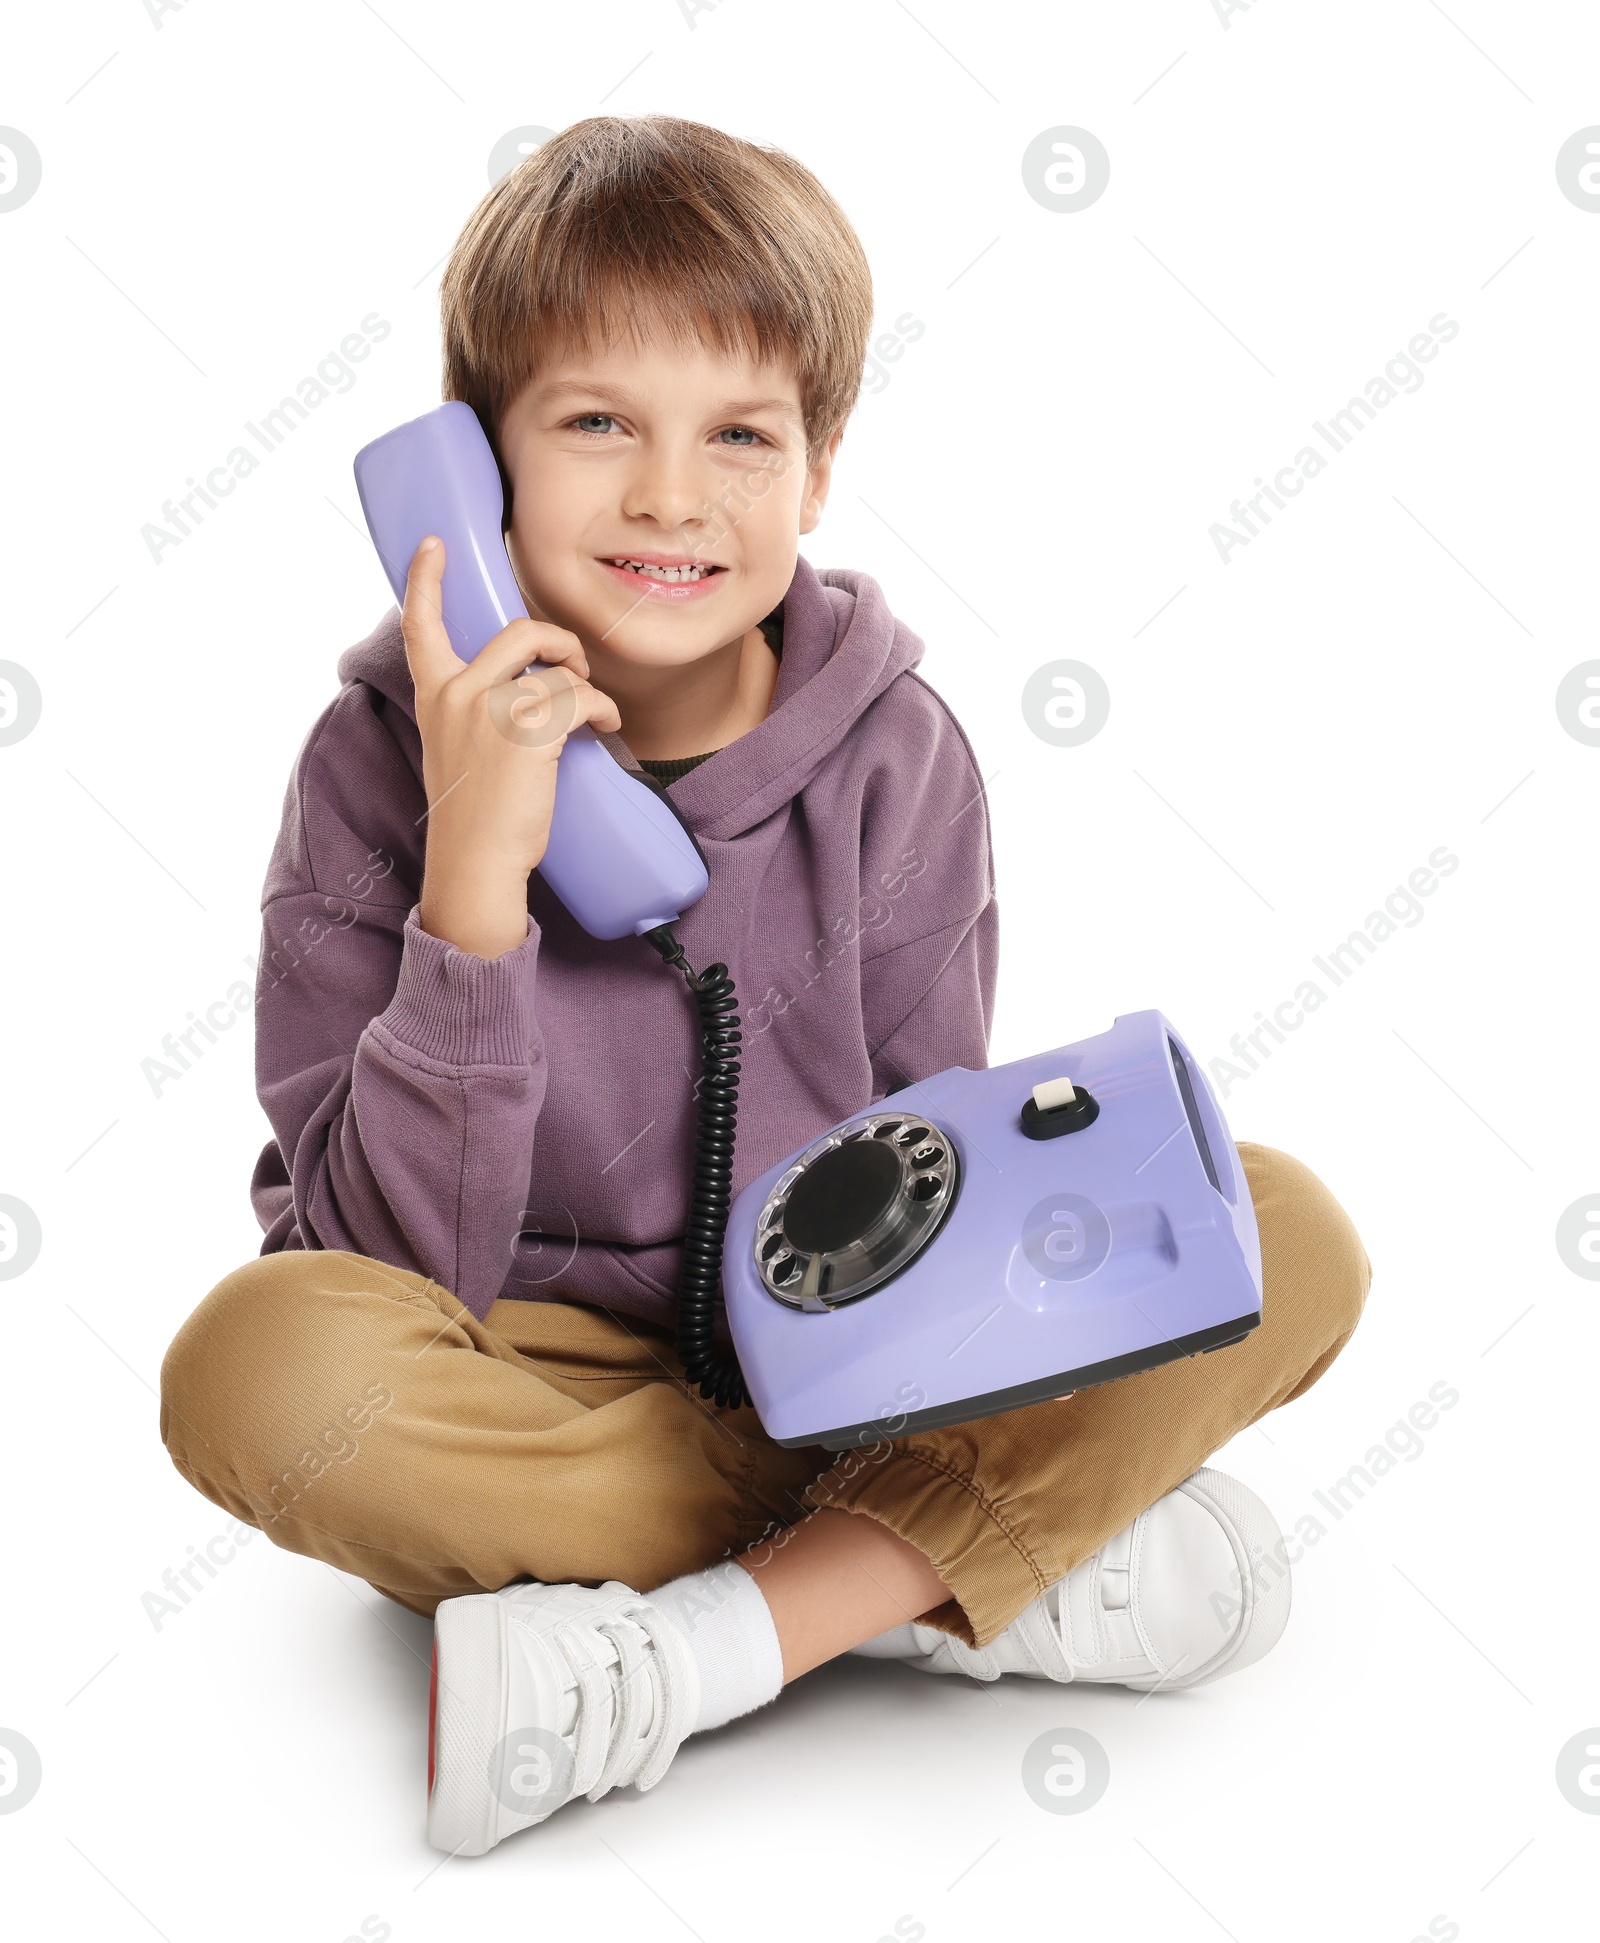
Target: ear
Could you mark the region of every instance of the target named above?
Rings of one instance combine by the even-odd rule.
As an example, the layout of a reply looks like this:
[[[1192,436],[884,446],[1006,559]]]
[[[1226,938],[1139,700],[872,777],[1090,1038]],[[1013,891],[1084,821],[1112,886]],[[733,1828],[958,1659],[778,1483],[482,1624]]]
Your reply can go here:
[[[831,483],[833,462],[843,436],[841,428],[832,435],[824,452],[814,466],[809,469],[801,504],[798,531],[803,534],[813,531],[819,523]]]

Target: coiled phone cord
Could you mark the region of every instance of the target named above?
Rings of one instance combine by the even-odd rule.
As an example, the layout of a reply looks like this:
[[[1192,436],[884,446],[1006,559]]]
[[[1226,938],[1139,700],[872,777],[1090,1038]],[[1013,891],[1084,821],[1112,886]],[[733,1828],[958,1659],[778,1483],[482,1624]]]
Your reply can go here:
[[[741,1041],[735,991],[726,965],[717,961],[697,975],[687,963],[682,945],[664,924],[642,934],[668,963],[679,967],[697,1003],[702,1031],[704,1068],[689,1220],[684,1244],[677,1309],[677,1349],[688,1378],[702,1396],[726,1407],[737,1407],[751,1400],[736,1358],[718,1348],[714,1340],[714,1308],[720,1296],[723,1247],[730,1203]]]

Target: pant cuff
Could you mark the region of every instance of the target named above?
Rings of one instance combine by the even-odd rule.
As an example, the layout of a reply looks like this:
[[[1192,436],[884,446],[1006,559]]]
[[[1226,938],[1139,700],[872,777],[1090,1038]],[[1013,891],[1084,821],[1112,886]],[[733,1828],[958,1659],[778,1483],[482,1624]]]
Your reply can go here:
[[[998,1505],[985,1495],[977,1480],[924,1451],[889,1444],[886,1454],[874,1455],[882,1446],[849,1453],[808,1487],[806,1496],[812,1503],[874,1518],[927,1555],[954,1597],[924,1615],[908,1615],[973,1647],[987,1645],[1050,1583]]]

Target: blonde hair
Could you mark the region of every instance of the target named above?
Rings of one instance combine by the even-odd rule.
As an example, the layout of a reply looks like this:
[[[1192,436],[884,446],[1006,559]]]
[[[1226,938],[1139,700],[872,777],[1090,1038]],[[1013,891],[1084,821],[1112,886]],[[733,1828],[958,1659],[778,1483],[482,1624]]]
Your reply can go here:
[[[848,418],[859,393],[872,317],[872,280],[861,242],[839,206],[807,168],[779,149],[754,145],[707,125],[662,115],[585,118],[558,133],[495,183],[471,214],[452,251],[440,290],[444,397],[473,405],[498,456],[500,417],[551,355],[661,332],[671,341],[789,365],[796,378],[811,465]]]

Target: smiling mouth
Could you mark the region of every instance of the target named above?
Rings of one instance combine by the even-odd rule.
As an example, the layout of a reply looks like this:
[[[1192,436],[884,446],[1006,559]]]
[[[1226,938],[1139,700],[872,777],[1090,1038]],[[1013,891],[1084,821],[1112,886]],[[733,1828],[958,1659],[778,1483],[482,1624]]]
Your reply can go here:
[[[656,584],[673,585],[694,584],[727,570],[711,563],[692,563],[679,566],[665,567],[624,557],[606,557],[602,563]]]

